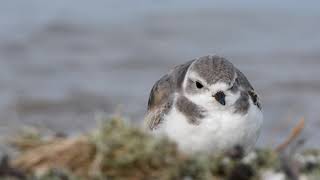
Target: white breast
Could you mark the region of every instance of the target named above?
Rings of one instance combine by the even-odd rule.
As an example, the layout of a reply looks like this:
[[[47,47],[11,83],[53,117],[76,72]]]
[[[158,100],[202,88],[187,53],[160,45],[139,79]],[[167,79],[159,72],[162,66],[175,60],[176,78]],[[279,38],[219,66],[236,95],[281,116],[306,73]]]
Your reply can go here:
[[[163,133],[173,140],[176,141],[180,149],[187,152],[209,152],[209,153],[227,150],[237,145],[241,146],[248,152],[253,148],[259,135],[263,117],[261,111],[256,106],[251,104],[248,113],[244,115],[232,113],[231,111],[216,112],[212,112],[204,119],[202,119],[200,125],[189,124],[185,116],[174,107],[170,111],[161,125],[156,131],[161,134]]]

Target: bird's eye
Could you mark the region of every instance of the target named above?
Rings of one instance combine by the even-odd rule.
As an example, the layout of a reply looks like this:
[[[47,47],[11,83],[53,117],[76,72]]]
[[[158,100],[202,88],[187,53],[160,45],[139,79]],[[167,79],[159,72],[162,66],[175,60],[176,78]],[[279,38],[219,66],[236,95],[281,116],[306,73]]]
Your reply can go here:
[[[203,88],[203,86],[200,82],[196,81],[196,87],[199,89]]]

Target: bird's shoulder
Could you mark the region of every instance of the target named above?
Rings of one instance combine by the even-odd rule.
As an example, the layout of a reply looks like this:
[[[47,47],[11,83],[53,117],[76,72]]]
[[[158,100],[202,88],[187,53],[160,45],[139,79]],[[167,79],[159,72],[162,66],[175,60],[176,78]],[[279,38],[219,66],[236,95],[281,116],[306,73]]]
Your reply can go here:
[[[249,81],[246,77],[240,70],[236,69],[237,76],[236,81],[236,82],[248,95],[252,100],[255,105],[260,109],[262,109],[261,102],[260,98],[258,94],[253,87]]]
[[[148,111],[145,120],[147,124],[150,129],[153,129],[160,124],[163,119],[163,116],[167,113],[168,113],[173,103],[174,95],[175,93],[179,93],[181,89],[182,85],[185,75],[187,72],[190,65],[192,64],[193,60],[186,63],[179,65],[175,67],[170,71],[159,79],[154,85],[151,90],[148,102]]]

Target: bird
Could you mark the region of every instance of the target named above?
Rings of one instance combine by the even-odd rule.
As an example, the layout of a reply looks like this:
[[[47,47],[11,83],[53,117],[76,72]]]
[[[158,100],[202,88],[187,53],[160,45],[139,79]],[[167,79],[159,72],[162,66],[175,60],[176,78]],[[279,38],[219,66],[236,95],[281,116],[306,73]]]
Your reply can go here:
[[[228,60],[223,57],[216,55],[209,55],[193,59],[183,64],[176,66],[158,80],[152,88],[149,97],[147,111],[144,119],[145,129],[155,136],[165,136],[176,143],[179,149],[188,153],[218,153],[230,151],[236,147],[241,147],[244,152],[248,153],[254,149],[256,143],[260,133],[263,120],[262,108],[260,98],[244,74],[238,69]]]

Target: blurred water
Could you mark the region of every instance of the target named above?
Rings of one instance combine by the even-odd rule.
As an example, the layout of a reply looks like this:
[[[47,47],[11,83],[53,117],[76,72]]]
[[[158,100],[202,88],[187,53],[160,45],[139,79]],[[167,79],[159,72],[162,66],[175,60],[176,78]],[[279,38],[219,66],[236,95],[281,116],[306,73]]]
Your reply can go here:
[[[320,13],[319,3],[315,1],[304,2],[300,1],[270,1],[260,4],[251,0],[242,0],[235,4],[227,1],[161,1],[87,1],[83,0],[55,1],[30,0],[25,2],[17,0],[0,0],[0,134],[8,134],[24,123],[66,132],[81,131],[95,125],[94,114],[101,111],[111,113],[119,108],[133,120],[140,120],[145,112],[149,91],[156,80],[173,66],[202,55],[217,54],[227,57],[246,74],[262,97],[265,117],[265,122],[260,144],[267,145],[277,144],[285,136],[296,121],[301,117],[305,117],[307,121],[306,135],[310,146],[319,145],[320,112],[318,111],[320,96],[320,25],[319,21]]]

